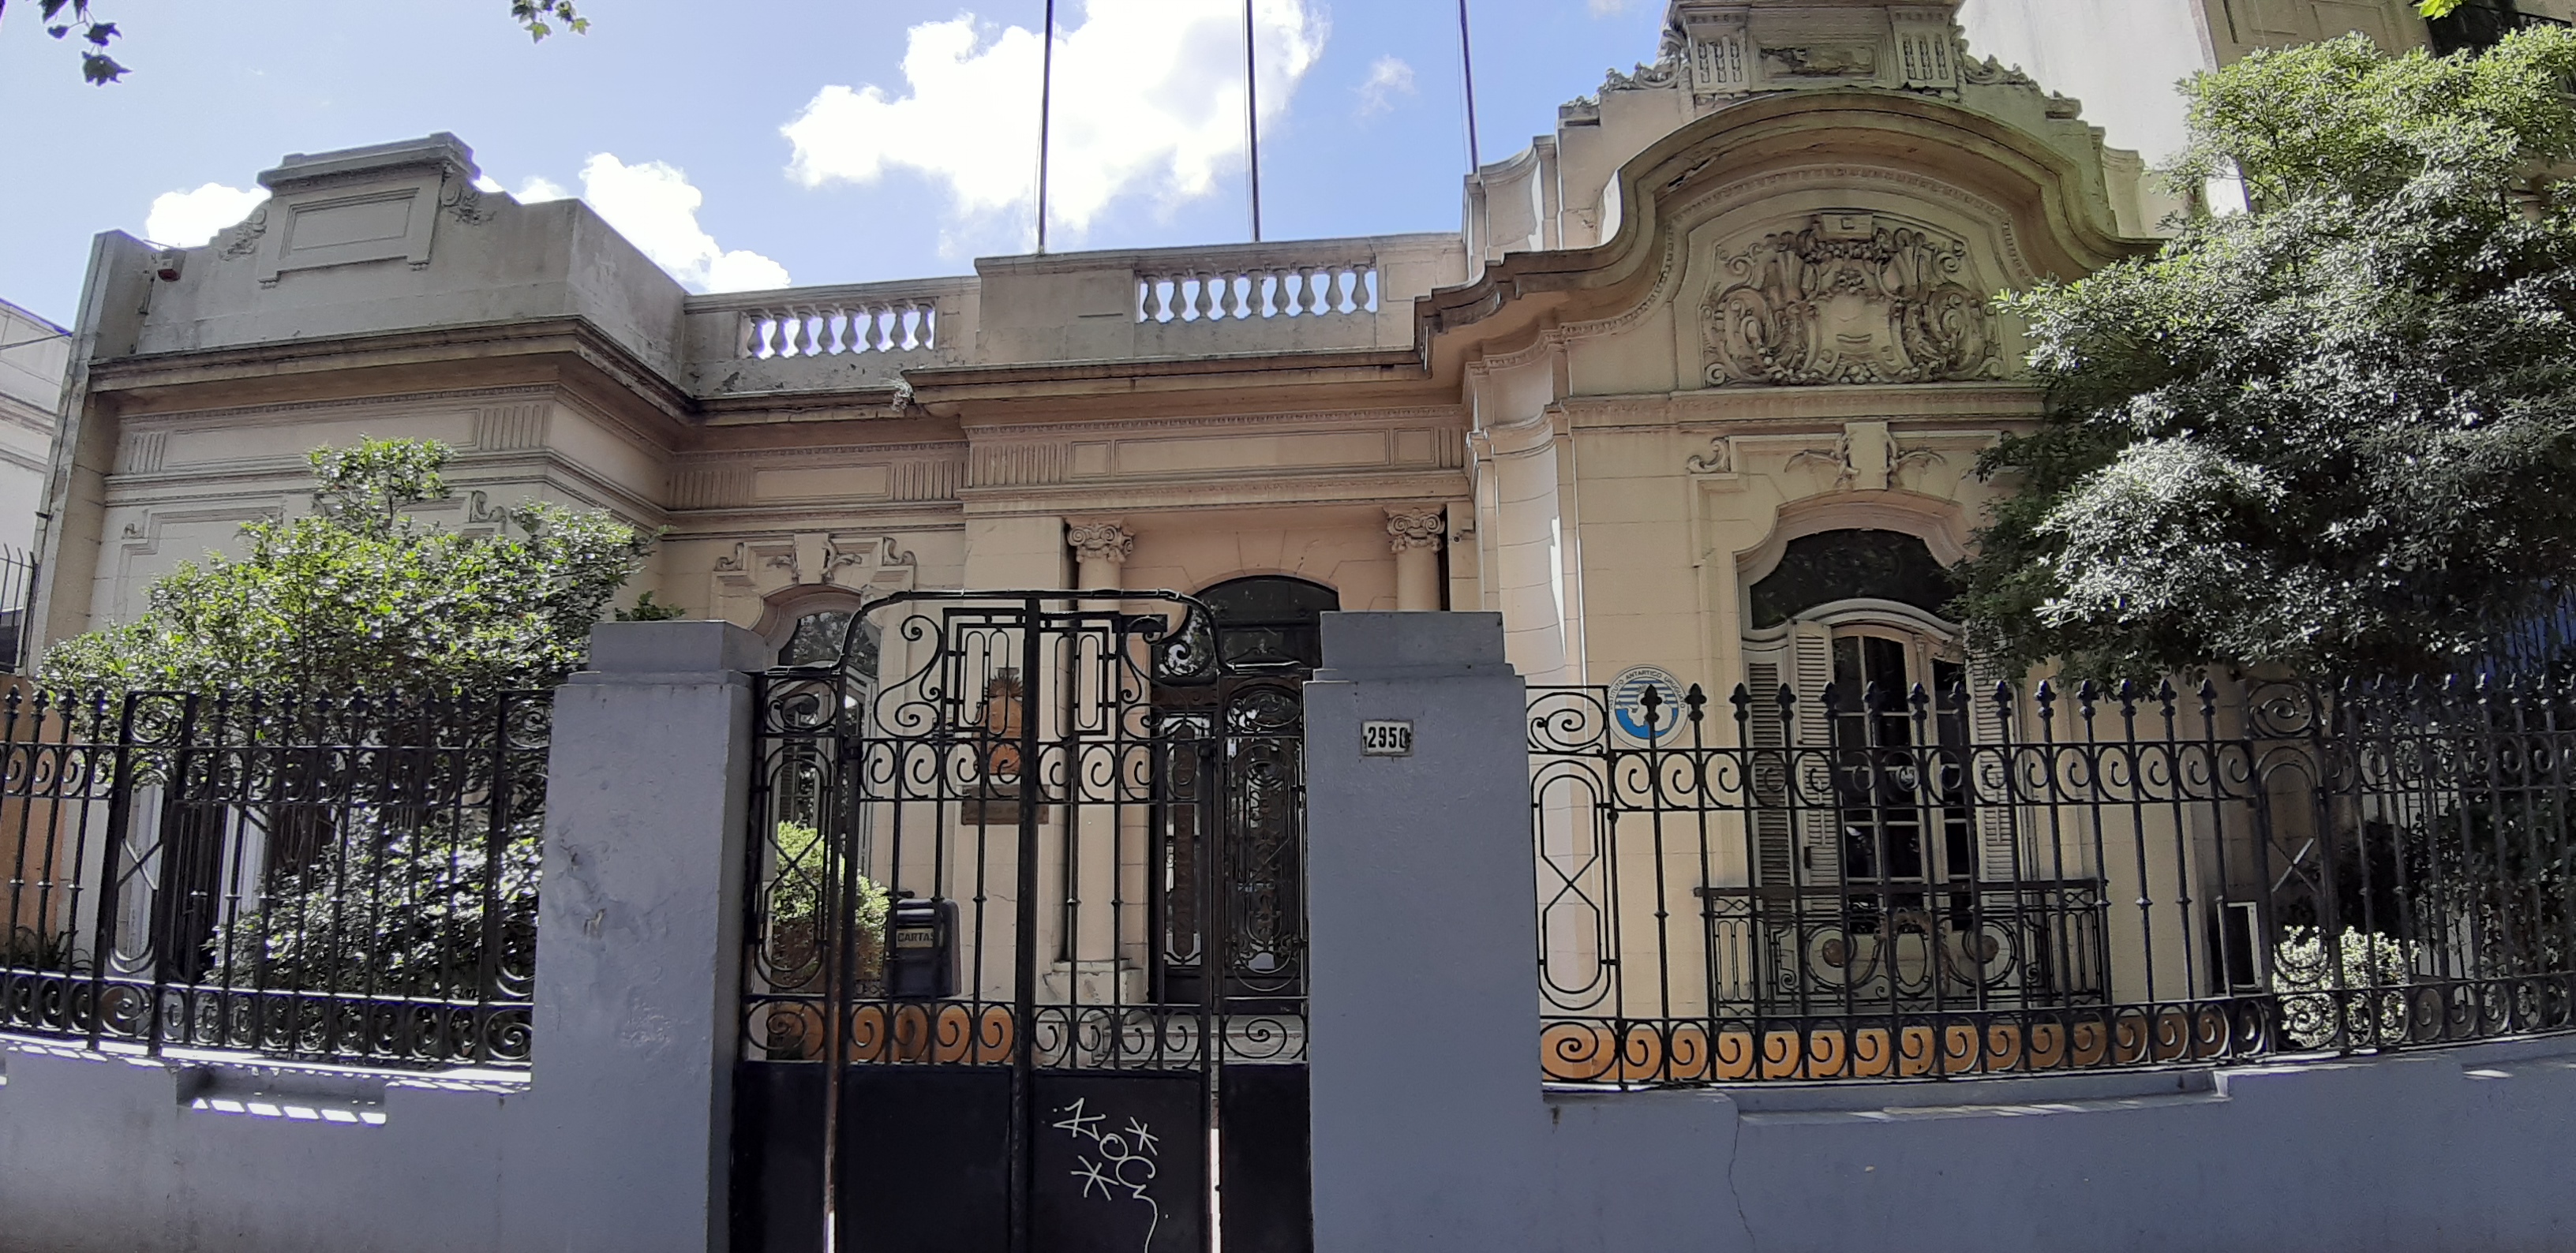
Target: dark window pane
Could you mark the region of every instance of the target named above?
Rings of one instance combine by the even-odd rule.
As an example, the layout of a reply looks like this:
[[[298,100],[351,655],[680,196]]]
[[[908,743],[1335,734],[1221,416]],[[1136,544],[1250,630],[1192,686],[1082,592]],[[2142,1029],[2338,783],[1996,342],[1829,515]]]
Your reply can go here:
[[[1789,540],[1779,567],[1751,588],[1752,625],[1758,629],[1778,626],[1810,608],[1839,601],[1864,598],[1894,601],[1940,616],[1957,593],[1947,573],[1919,537],[1883,530],[1836,530]]]
[[[1258,576],[1222,582],[1198,594],[1213,612],[1222,637],[1219,655],[1226,667],[1237,669],[1311,669],[1320,666],[1319,614],[1340,608],[1338,594],[1329,588],[1303,580],[1276,576]]]

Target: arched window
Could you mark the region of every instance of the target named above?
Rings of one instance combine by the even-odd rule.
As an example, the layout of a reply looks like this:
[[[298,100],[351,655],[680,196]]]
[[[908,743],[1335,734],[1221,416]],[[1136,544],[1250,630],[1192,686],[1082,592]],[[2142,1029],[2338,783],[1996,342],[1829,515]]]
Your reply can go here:
[[[1883,529],[1844,529],[1802,536],[1785,544],[1779,565],[1746,588],[1745,681],[1752,694],[1746,730],[1753,747],[1834,748],[1840,812],[1836,820],[1814,810],[1794,814],[1785,779],[1756,780],[1756,882],[1768,884],[1934,885],[1969,877],[1974,851],[1965,811],[1950,802],[1957,782],[1950,750],[1968,741],[1957,626],[1943,616],[1956,592],[1955,582],[1920,537]],[[1854,916],[1874,918],[1893,908],[1922,908],[1920,890],[1886,887],[1849,899]],[[1784,687],[1793,698],[1785,714],[1777,698]],[[1909,700],[1919,687],[1927,699],[1919,708]]]
[[[1220,582],[1197,594],[1213,611],[1222,636],[1221,661],[1233,670],[1313,669],[1321,665],[1319,614],[1340,609],[1338,592],[1319,584],[1287,576],[1253,576]]]

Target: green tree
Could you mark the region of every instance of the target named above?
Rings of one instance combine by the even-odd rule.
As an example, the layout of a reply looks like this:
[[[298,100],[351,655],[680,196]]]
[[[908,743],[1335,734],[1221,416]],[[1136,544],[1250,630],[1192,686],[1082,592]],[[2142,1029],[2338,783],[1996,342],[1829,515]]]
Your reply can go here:
[[[75,42],[81,54],[81,71],[85,80],[96,86],[117,81],[129,71],[108,53],[109,46],[123,33],[116,23],[95,18],[90,0],[35,0],[40,20],[45,24],[46,33],[55,39]],[[543,40],[559,27],[578,33],[586,32],[589,22],[575,12],[575,0],[509,0],[510,15],[536,40]],[[0,0],[0,16],[5,16],[7,0]]]
[[[607,514],[534,501],[509,510],[500,534],[467,534],[411,515],[411,507],[451,497],[443,473],[452,451],[430,440],[367,440],[353,447],[313,451],[314,512],[291,521],[255,522],[243,528],[244,553],[183,565],[156,583],[138,619],[59,642],[45,653],[39,677],[52,686],[117,690],[250,688],[271,698],[234,700],[221,720],[234,734],[261,733],[283,742],[384,743],[377,717],[412,717],[404,701],[343,702],[316,698],[356,691],[478,697],[557,683],[584,660],[588,634],[653,542]],[[256,903],[227,914],[208,942],[209,968],[238,987],[436,1001],[522,994],[535,943],[542,826],[541,773],[510,781],[517,802],[507,829],[496,837],[473,804],[284,806],[263,815],[274,842]],[[331,1031],[400,1039],[412,1011],[381,1004],[347,1007],[324,997],[277,1008],[271,1028],[318,1049]],[[489,799],[502,782],[493,773],[527,766],[475,756],[462,762],[463,774],[425,773],[417,784],[443,797]],[[317,782],[316,796],[342,797],[355,778]],[[396,770],[408,759],[396,752],[366,768]],[[669,608],[645,602],[633,616],[670,616]],[[369,1015],[361,1030],[342,1021],[352,1014]]]
[[[1978,649],[2016,666],[2053,658],[2081,673],[2138,673],[2214,662],[2311,670],[2437,670],[2475,652],[2489,630],[2552,604],[2576,558],[2576,206],[2545,174],[2576,161],[2576,111],[2563,85],[2576,69],[2576,31],[2520,31],[2481,56],[2382,55],[2360,36],[2252,57],[2187,84],[2192,143],[2174,174],[2187,185],[2224,172],[2243,176],[2252,211],[2191,221],[2156,253],[2002,301],[2030,321],[2033,370],[2051,391],[2051,414],[2037,431],[2001,442],[1979,467],[2017,489],[1995,510],[1963,575],[1962,611]]]
[[[476,692],[552,685],[583,662],[589,630],[647,553],[653,540],[602,512],[531,501],[506,511],[509,527],[496,534],[470,534],[414,518],[407,508],[451,495],[442,473],[452,454],[444,444],[414,440],[368,440],[354,447],[313,451],[315,512],[289,521],[257,521],[243,527],[244,554],[182,565],[151,587],[146,610],[135,620],[57,642],[45,652],[38,674],[49,686],[208,691],[231,686],[312,692],[385,691]]]

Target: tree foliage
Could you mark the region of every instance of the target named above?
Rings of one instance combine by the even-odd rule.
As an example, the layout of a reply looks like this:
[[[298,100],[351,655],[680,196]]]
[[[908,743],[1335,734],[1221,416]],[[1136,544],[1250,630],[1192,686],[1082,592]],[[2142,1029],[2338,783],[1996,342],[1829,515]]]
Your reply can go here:
[[[2082,673],[2140,672],[2215,663],[2335,670],[2439,670],[2474,652],[2487,631],[2550,603],[2576,555],[2576,204],[2541,175],[2576,160],[2576,113],[2563,85],[2576,70],[2576,31],[2520,31],[2483,56],[2382,55],[2360,36],[2252,57],[2188,84],[2192,144],[2174,172],[2180,181],[2241,174],[2252,210],[2191,221],[2155,254],[2003,300],[2031,325],[2031,366],[2052,392],[2052,414],[2036,432],[2003,441],[1979,467],[2018,488],[1996,508],[1963,575],[1962,609],[1977,647],[2011,665],[2054,658]]]
[[[243,527],[244,555],[183,564],[154,585],[138,619],[58,642],[46,651],[39,673],[49,685],[202,691],[231,686],[308,692],[373,690],[482,691],[552,685],[583,662],[589,631],[649,550],[652,540],[603,512],[532,501],[505,511],[508,526],[494,535],[463,532],[413,517],[409,507],[451,496],[442,473],[452,454],[444,444],[413,440],[369,440],[351,448],[314,450],[315,512],[292,520],[253,522]]]
[[[97,19],[91,12],[91,0],[36,0],[38,13],[48,35],[57,40],[74,41],[79,46],[83,79],[96,86],[119,81],[129,70],[108,54],[109,45],[123,34],[116,23]],[[509,0],[511,16],[536,40],[544,40],[559,27],[577,33],[587,32],[589,21],[576,13],[575,0]],[[0,16],[5,16],[7,0],[0,0]]]

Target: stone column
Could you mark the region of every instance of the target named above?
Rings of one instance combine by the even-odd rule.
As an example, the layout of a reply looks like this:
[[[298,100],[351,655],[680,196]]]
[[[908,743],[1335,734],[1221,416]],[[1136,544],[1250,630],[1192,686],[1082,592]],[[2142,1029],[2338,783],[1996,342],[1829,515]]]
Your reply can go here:
[[[1142,998],[1141,961],[1129,961],[1110,908],[1113,900],[1146,900],[1145,814],[1141,806],[1118,807],[1120,770],[1105,778],[1092,767],[1105,760],[1100,738],[1103,702],[1115,702],[1121,694],[1098,686],[1124,683],[1126,676],[1072,663],[1074,724],[1093,730],[1063,783],[1072,802],[1065,815],[1073,825],[1070,844],[1048,843],[1042,871],[1060,890],[1046,897],[1041,944],[1057,954],[1044,972],[1048,993],[1059,1002],[1083,1005],[1133,1004]],[[1071,522],[1066,538],[1077,564],[1076,589],[1119,589],[1134,539],[1117,518]],[[1064,923],[1056,908],[1074,906],[1080,920],[1070,936],[1058,936]],[[1087,611],[1117,611],[1122,605],[1115,598],[1083,601]],[[1141,674],[1149,664],[1141,649],[1129,660]]]
[[[593,628],[589,668],[557,692],[549,775],[534,1017],[533,1124],[518,1204],[548,1237],[541,1247],[566,1253],[727,1247],[731,1076],[738,1042],[741,911],[753,693],[748,673],[764,664],[763,642],[749,631],[720,621],[602,622]]]
[[[1120,587],[1123,565],[1132,551],[1134,537],[1124,529],[1119,520],[1111,519],[1071,524],[1067,530],[1067,542],[1077,558],[1076,587],[1085,590],[1112,589]]]
[[[1397,607],[1398,611],[1435,611],[1443,608],[1440,584],[1439,556],[1446,532],[1445,511],[1438,506],[1387,506],[1387,528],[1396,565]]]
[[[1322,619],[1324,667],[1306,689],[1313,1194],[1317,1253],[1572,1247],[1530,1242],[1532,1212],[1543,1192],[1546,1119],[1539,1082],[1538,1002],[1524,684],[1505,659],[1500,615],[1461,613],[1326,613]],[[1409,755],[1363,755],[1362,724],[1375,719],[1410,723]]]

